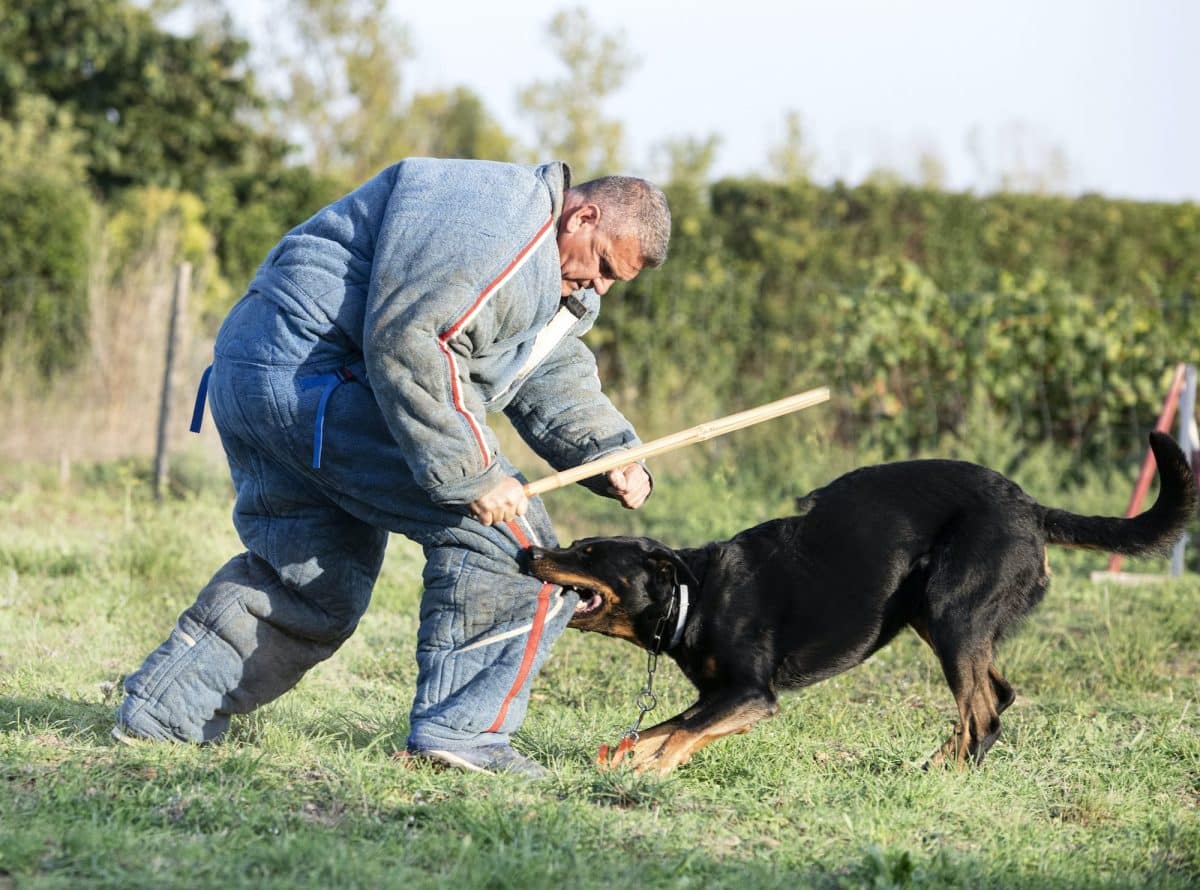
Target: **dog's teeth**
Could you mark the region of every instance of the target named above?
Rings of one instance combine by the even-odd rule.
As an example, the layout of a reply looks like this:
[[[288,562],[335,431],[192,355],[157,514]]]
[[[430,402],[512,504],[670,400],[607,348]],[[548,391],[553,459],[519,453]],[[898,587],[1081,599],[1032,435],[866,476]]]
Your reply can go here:
[[[575,614],[587,614],[595,611],[599,609],[603,601],[601,595],[597,593],[589,593],[585,591],[577,591],[580,598],[575,610]]]

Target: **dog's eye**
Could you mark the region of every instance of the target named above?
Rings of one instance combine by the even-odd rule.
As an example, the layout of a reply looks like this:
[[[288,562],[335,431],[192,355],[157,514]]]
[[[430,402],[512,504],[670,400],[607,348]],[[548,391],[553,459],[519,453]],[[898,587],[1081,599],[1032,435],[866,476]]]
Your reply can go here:
[[[587,546],[582,550],[583,555],[588,556],[592,555],[594,548],[591,546]]]

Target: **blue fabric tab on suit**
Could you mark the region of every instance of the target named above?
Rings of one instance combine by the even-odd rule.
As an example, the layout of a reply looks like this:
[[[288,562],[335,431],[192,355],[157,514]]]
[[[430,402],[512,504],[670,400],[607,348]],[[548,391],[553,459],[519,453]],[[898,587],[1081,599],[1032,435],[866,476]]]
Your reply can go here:
[[[207,395],[209,380],[212,370],[212,365],[209,365],[202,374],[195,401],[193,413],[190,427],[190,431],[194,433],[200,433],[202,422]]]
[[[323,386],[314,425],[312,468],[320,470],[324,433],[325,414],[329,399],[336,388],[342,384],[358,379],[348,368],[344,367],[329,373],[303,378],[299,381],[301,386],[306,389],[318,386]]]

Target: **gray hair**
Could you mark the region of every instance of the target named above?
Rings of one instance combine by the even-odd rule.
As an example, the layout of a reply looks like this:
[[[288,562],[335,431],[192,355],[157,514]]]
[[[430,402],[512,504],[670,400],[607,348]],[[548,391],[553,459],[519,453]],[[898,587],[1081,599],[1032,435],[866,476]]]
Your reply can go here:
[[[651,268],[660,267],[666,259],[671,232],[671,216],[665,195],[658,187],[643,179],[624,176],[605,176],[572,187],[586,202],[596,204],[603,212],[612,233],[618,235],[629,234],[639,238],[644,266]]]

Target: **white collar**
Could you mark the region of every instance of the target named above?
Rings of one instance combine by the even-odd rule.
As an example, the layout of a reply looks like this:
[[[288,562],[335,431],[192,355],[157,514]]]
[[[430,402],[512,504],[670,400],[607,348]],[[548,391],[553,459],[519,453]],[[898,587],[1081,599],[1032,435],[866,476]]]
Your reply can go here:
[[[667,649],[673,649],[680,641],[682,637],[686,622],[689,608],[689,594],[687,585],[682,583],[678,585],[678,605],[676,625],[671,639]]]

